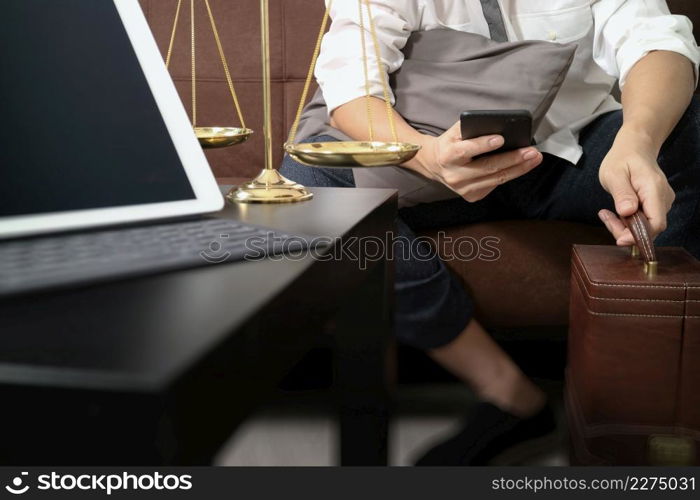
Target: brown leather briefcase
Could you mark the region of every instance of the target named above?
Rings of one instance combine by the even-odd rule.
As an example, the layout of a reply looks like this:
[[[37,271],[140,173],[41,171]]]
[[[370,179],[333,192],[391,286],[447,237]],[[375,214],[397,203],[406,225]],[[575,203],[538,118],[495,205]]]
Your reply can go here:
[[[646,218],[640,213],[625,220],[634,235],[640,256],[631,255],[629,249],[610,246],[575,246],[573,250],[567,378],[565,396],[572,448],[572,462],[583,465],[694,465],[700,462],[700,262],[681,248],[654,248]]]

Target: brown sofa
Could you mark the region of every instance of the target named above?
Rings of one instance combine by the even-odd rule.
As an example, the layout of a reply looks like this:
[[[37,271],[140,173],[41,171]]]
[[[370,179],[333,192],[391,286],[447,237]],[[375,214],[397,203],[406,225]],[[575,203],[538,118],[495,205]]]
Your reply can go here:
[[[494,329],[531,327],[562,331],[567,322],[570,247],[572,243],[611,243],[610,239],[602,228],[562,222],[504,221],[444,229],[448,236],[494,236],[500,239],[501,259],[496,262],[471,261],[454,263],[453,267],[474,295],[481,320]],[[294,115],[323,11],[322,0],[273,0],[270,5],[273,115],[273,130],[277,165],[282,160],[281,147]],[[244,116],[254,130],[261,131],[262,116],[259,13],[259,0],[210,0],[242,103]],[[199,112],[201,125],[237,124],[207,19],[204,2],[200,2],[196,12],[199,44],[198,61]],[[206,152],[220,183],[234,183],[236,179],[251,177],[264,165],[262,135],[258,133],[247,144],[233,148]],[[177,37],[171,71],[182,97],[187,104],[190,100],[188,14],[185,9]],[[140,0],[162,51],[166,51],[177,0]],[[673,12],[687,15],[700,26],[700,4],[695,0],[674,0],[669,3]]]

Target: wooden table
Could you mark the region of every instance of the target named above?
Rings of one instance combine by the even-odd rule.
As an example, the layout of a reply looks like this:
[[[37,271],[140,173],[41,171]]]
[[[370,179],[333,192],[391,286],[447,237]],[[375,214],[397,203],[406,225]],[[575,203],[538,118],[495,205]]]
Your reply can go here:
[[[368,262],[364,270],[350,254],[360,249],[361,237],[383,237],[393,228],[398,204],[394,190],[316,188],[313,201],[291,205],[230,205],[217,216],[335,240],[333,258],[301,257],[217,265],[69,290],[0,301],[0,433],[0,462],[6,464],[101,465],[207,464],[235,428],[273,391],[279,382],[329,328],[335,348],[335,380],[339,397],[342,464],[378,465],[387,463],[387,405],[386,362],[392,324],[393,269],[384,256]]]

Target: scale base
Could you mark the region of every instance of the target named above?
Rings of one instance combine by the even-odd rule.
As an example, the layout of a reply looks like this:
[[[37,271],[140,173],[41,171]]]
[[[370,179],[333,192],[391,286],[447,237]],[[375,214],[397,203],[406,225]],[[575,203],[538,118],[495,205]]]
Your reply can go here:
[[[313,198],[313,193],[309,192],[304,186],[293,181],[287,179],[276,170],[272,169],[264,169],[256,178],[251,181],[231,190],[226,197],[230,200],[239,203],[264,203],[268,204],[281,203],[292,203],[310,200]]]

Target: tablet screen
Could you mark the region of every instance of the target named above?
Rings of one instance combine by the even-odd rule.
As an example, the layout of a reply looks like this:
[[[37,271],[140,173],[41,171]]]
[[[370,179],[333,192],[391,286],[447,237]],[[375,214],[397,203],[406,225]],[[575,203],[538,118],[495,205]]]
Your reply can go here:
[[[194,199],[195,195],[117,10],[112,0],[3,0],[0,18],[0,170],[0,217],[144,204]]]

